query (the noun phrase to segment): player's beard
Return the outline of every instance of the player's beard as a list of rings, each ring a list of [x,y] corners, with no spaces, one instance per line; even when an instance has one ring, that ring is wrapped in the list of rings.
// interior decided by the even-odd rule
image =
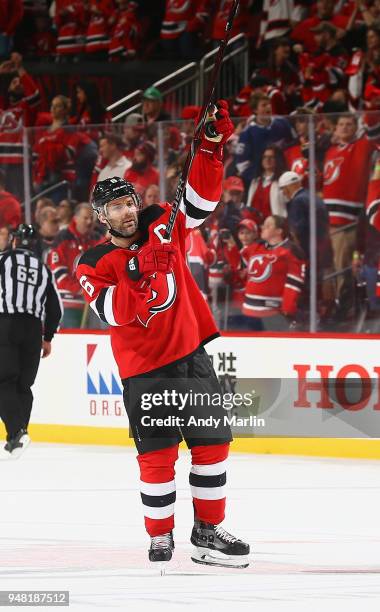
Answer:
[[[116,230],[126,238],[130,238],[136,233],[138,225],[138,220],[137,215],[135,217],[126,221],[125,220],[118,223],[113,222],[111,225],[112,229]]]

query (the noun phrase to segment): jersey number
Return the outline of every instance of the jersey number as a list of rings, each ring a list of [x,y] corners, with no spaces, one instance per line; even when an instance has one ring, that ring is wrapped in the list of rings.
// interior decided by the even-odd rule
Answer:
[[[18,266],[17,269],[17,280],[21,282],[25,282],[26,281],[30,284],[35,286],[37,284],[38,276],[38,270],[36,269],[28,269],[27,267],[23,266]]]
[[[94,286],[88,281],[86,276],[84,275],[80,278],[79,282],[83,289],[92,297],[95,290]]]

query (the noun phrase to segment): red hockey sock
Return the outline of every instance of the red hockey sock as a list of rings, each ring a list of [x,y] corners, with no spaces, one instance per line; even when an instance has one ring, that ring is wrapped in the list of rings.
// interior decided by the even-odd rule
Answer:
[[[226,460],[228,456],[229,448],[229,443],[206,446],[196,446],[191,449],[192,459],[192,464],[189,479],[194,505],[196,518],[201,521],[216,524],[222,522],[225,516],[225,511],[226,499],[225,494],[226,472]]]
[[[174,527],[174,504],[176,497],[176,493],[174,475],[175,475],[174,464],[178,457],[178,444],[171,447],[138,455],[137,458],[140,468],[140,489],[144,512],[145,526],[147,531],[150,536],[157,536],[171,531]]]

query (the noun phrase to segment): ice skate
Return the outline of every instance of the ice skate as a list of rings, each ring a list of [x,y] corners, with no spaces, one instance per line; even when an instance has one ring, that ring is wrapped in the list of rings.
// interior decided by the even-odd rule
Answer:
[[[191,543],[196,547],[191,557],[194,562],[207,565],[236,568],[243,568],[248,567],[249,563],[248,557],[250,550],[249,545],[225,531],[221,525],[215,525],[199,521],[195,521],[191,536]]]
[[[3,449],[3,455],[8,454],[9,458],[16,459],[22,454],[30,443],[30,439],[26,430],[27,429],[20,429],[18,433],[12,438],[7,437],[7,441]]]
[[[164,575],[166,567],[168,563],[172,557],[172,553],[174,549],[174,542],[172,532],[168,533],[151,537],[151,545],[149,551],[149,560],[152,562],[158,563],[158,568],[160,569],[161,575]]]

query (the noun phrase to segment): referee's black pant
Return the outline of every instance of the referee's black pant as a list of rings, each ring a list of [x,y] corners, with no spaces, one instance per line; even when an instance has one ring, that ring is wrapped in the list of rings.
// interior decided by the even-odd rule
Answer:
[[[20,429],[28,426],[32,409],[33,397],[31,387],[34,383],[37,373],[40,359],[42,342],[42,327],[40,319],[27,314],[14,314],[8,315],[0,314],[0,417],[4,422],[8,437],[12,438]]]

